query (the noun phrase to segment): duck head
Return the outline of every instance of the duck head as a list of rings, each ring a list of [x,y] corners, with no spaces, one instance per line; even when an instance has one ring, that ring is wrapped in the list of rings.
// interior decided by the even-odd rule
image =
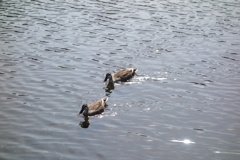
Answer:
[[[81,114],[85,111],[88,111],[88,105],[87,104],[83,104],[81,109],[79,113],[80,114]]]
[[[109,81],[112,80],[112,76],[111,73],[107,73],[103,82],[106,82],[109,78]]]

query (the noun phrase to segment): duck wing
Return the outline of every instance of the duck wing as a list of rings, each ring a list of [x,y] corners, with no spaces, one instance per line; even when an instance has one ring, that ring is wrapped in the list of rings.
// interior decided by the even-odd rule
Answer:
[[[128,68],[121,70],[115,73],[113,77],[114,77],[114,81],[120,81],[124,82],[132,78],[135,74],[136,69],[134,68]]]
[[[98,114],[102,114],[100,113],[104,112],[104,110],[106,106],[106,104],[107,98],[103,98],[101,99],[96,101],[89,104],[88,105],[88,116],[92,116]]]

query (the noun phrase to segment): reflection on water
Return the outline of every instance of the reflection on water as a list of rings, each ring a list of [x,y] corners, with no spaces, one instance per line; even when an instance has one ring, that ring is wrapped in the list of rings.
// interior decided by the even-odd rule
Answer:
[[[173,142],[177,142],[187,144],[194,144],[196,143],[188,139],[183,139],[185,140],[170,140]]]
[[[85,121],[82,121],[78,124],[83,128],[88,128],[89,126],[90,125],[88,116],[83,116],[84,120]]]
[[[105,88],[106,96],[108,96],[109,97],[112,92],[113,89],[114,91],[115,87],[113,83],[108,83],[107,81],[107,84]]]
[[[240,115],[239,102],[240,92],[240,56],[240,21],[239,2],[235,0],[224,1],[220,0],[210,1],[190,0],[168,0],[164,1],[154,0],[106,0],[78,1],[74,0],[30,1],[10,0],[12,1],[0,1],[0,116],[0,159],[24,160],[37,159],[113,159],[111,157],[124,160],[131,159],[183,159],[187,160],[198,159],[225,159],[238,160],[240,152]],[[109,96],[108,107],[101,115],[90,117],[75,116],[83,102],[89,102],[104,96]],[[105,73],[132,67],[138,68],[138,75],[129,81],[111,86],[103,86],[102,79]]]

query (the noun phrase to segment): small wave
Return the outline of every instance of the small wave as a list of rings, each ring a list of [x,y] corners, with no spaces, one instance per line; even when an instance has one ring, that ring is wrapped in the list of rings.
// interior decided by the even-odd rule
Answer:
[[[139,82],[144,82],[149,80],[158,81],[166,80],[168,78],[162,77],[157,77],[143,76],[138,76],[140,77],[136,77],[135,80],[137,80]]]
[[[117,115],[117,112],[113,112],[107,113],[108,112],[95,116],[99,118],[109,117],[113,117]]]
[[[142,82],[137,82],[134,81],[130,82],[126,82],[126,84],[140,84]]]

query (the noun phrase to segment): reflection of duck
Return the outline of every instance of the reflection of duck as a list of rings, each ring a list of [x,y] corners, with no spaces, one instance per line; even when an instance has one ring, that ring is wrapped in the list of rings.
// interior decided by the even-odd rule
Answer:
[[[88,128],[90,124],[88,120],[89,119],[86,115],[84,118],[84,121],[82,121],[78,124],[83,128]]]
[[[116,82],[125,82],[132,78],[134,76],[137,69],[135,68],[127,68],[122,70],[115,72],[117,73],[111,74],[112,73],[107,73],[103,82],[106,82],[108,79],[110,84],[114,84]]]
[[[93,102],[89,104],[83,104],[81,109],[79,113],[79,114],[83,114],[85,116],[93,116],[97,114],[101,114],[107,106],[106,101],[107,103],[108,98],[106,97],[104,98],[103,98],[94,102]]]
[[[113,88],[115,88],[113,83],[108,83],[105,88],[106,96],[109,96],[112,92],[110,91],[115,89]]]

